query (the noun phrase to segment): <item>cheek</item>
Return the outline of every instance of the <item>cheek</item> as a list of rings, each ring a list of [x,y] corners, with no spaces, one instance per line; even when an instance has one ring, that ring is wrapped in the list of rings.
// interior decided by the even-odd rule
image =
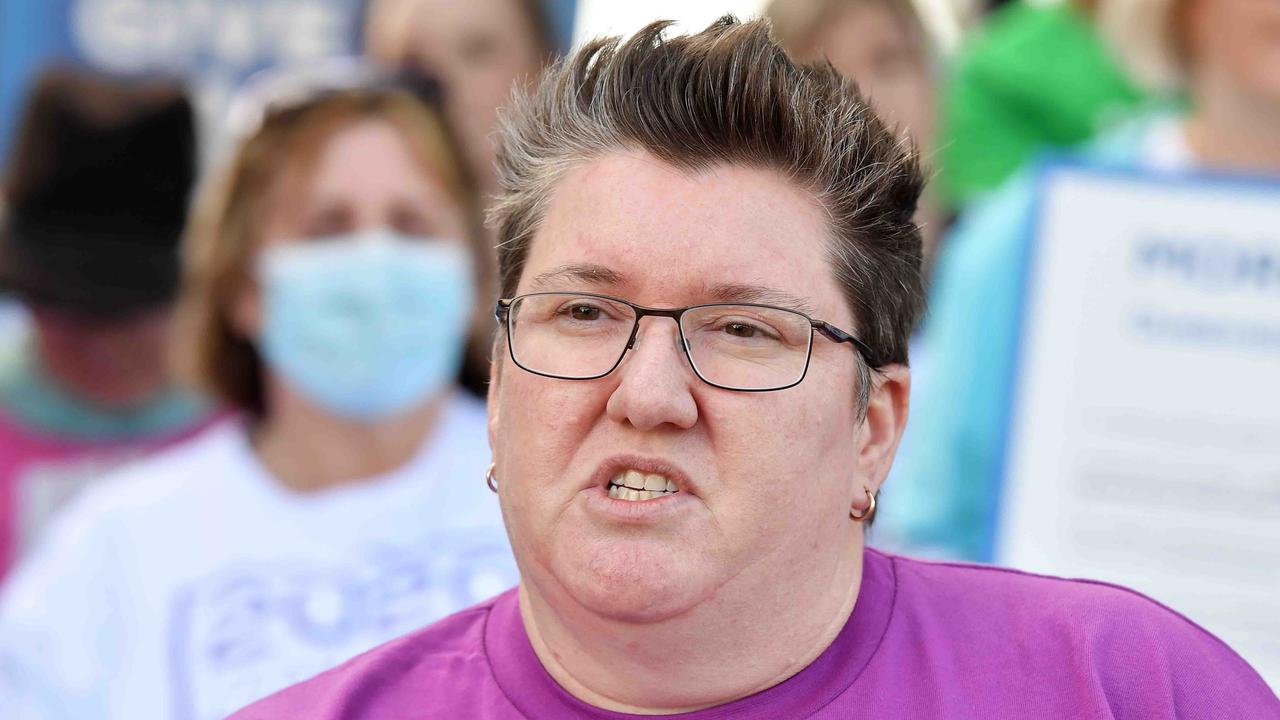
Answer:
[[[1247,52],[1236,51],[1241,55],[1239,62],[1244,66],[1250,80],[1250,90],[1258,95],[1274,101],[1280,98],[1280,24],[1273,15],[1268,23],[1262,23],[1251,31],[1251,42],[1247,43]]]
[[[263,323],[262,298],[261,289],[256,282],[246,282],[233,301],[229,310],[229,320],[233,328],[241,337],[254,341],[260,337]]]
[[[1278,72],[1274,64],[1277,37],[1274,13],[1259,12],[1260,5],[1253,0],[1201,0],[1187,4],[1187,9],[1179,21],[1180,28],[1192,63],[1222,67],[1239,80],[1254,85],[1263,84]]]
[[[509,365],[504,370],[503,382],[494,399],[498,406],[499,425],[495,429],[495,458],[503,474],[500,480],[510,484],[513,500],[537,495],[553,501],[562,500],[572,495],[581,483],[583,470],[576,461],[584,443],[604,414],[607,395],[598,383],[561,381],[532,375]]]
[[[597,406],[603,408],[604,400],[595,398],[589,387],[592,383],[565,381],[539,377],[515,368],[511,374],[519,377],[500,394],[504,401],[504,417],[509,417],[513,422],[504,429],[517,439],[528,455],[519,461],[539,466],[545,461],[566,460],[567,456],[550,454],[554,450],[571,450],[581,438],[592,421],[601,413],[592,409]]]
[[[798,528],[812,527],[815,513],[844,497],[847,472],[855,457],[851,416],[842,413],[830,397],[786,397],[787,393],[805,387],[803,383],[795,389],[781,392],[761,404],[762,396],[743,398],[757,406],[745,409],[726,408],[704,412],[711,435],[729,523],[741,518],[752,531],[763,535],[792,536]]]

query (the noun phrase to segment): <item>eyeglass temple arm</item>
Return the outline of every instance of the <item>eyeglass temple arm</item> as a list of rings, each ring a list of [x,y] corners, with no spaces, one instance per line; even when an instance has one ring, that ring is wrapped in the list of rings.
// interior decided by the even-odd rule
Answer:
[[[873,368],[878,366],[875,361],[874,354],[870,347],[856,337],[824,321],[812,320],[812,325],[816,330],[835,342],[842,343],[846,342],[851,344],[859,353],[867,364]]]

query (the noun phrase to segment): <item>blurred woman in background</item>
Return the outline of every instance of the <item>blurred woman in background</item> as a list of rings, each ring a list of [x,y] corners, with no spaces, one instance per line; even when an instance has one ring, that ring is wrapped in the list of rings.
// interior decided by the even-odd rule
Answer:
[[[954,16],[921,13],[921,3],[945,9],[946,4],[915,0],[772,0],[764,10],[776,36],[791,57],[804,64],[826,59],[845,77],[854,81],[881,117],[916,143],[926,161],[932,156],[935,145],[936,54],[947,44],[946,39],[959,30]],[[926,276],[941,232],[942,216],[931,193],[927,193],[916,216],[923,233]]]
[[[365,30],[365,48],[370,57],[390,69],[415,72],[439,79],[443,86],[446,109],[459,136],[465,160],[485,198],[498,191],[495,164],[496,141],[493,134],[497,126],[498,112],[517,87],[535,81],[554,54],[555,43],[539,0],[474,0],[464,3],[441,0],[375,0],[370,5]]]
[[[556,45],[541,3],[537,0],[470,0],[464,3],[447,0],[376,0],[369,5],[364,38],[367,55],[386,69],[414,76],[437,77],[443,89],[443,107],[458,135],[462,156],[485,205],[497,191],[494,136],[500,108],[510,99],[513,90],[537,79],[545,65],[553,58]],[[494,325],[489,307],[479,307],[471,319],[473,343],[468,347],[461,383],[482,398],[487,390],[490,350]],[[496,255],[489,235],[483,277],[496,277]],[[496,286],[481,286],[484,297],[496,296]]]
[[[916,386],[912,445],[904,446],[897,477],[912,494],[901,494],[883,520],[906,539],[911,549],[980,560],[990,559],[1003,429],[1009,420],[1022,280],[1026,267],[1036,192],[1033,172],[1023,172],[960,220],[942,255],[930,302],[930,317],[924,338],[938,371]],[[1202,169],[1280,175],[1280,5],[1270,0],[1100,0],[1096,8],[1100,31],[1130,71],[1153,92],[1184,92],[1189,103],[1139,117],[1096,139],[1082,150],[1084,160],[1163,173]]]
[[[203,386],[243,414],[205,436],[109,479],[71,508],[0,599],[0,717],[220,718],[246,703],[491,594],[516,579],[498,509],[481,481],[488,461],[483,404],[458,392],[454,383],[482,267],[476,202],[440,113],[402,88],[381,86],[300,93],[303,98],[266,104],[222,175],[204,188],[190,240],[183,314],[190,365]]]

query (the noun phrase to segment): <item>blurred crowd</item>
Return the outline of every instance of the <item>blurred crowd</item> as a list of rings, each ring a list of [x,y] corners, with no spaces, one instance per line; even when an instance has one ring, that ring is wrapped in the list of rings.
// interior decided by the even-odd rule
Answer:
[[[496,255],[483,212],[498,188],[492,136],[505,102],[563,50],[550,9],[535,0],[371,0],[361,11],[360,55],[265,68],[243,81],[213,121],[184,78],[104,72],[84,64],[52,63],[32,76],[0,171],[0,489],[0,718],[214,718],[512,585],[518,577],[496,502],[485,483],[489,459],[484,398],[495,327]],[[984,5],[945,0],[772,0],[763,9],[786,50],[802,61],[830,61],[920,151],[934,178],[919,209],[930,310],[912,345],[912,417],[871,538],[872,544],[945,558],[990,562],[1030,240],[1038,159],[1055,152],[1135,169],[1280,176],[1280,6],[1272,0],[1012,0]]]

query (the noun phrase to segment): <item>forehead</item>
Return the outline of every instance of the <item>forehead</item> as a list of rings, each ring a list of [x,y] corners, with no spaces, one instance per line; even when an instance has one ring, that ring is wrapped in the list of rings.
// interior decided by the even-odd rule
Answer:
[[[370,180],[382,178],[389,175],[419,175],[422,171],[414,161],[414,153],[402,132],[389,122],[381,119],[362,119],[339,126],[322,138],[315,154],[313,173],[318,184],[332,183],[359,186]]]
[[[610,154],[570,170],[557,184],[529,251],[518,290],[595,289],[613,292],[636,302],[663,306],[717,301],[712,293],[727,286],[758,286],[802,299],[811,311],[832,314],[843,303],[826,255],[829,230],[826,214],[808,191],[771,170],[724,164],[697,172],[680,169],[646,154]],[[554,273],[567,266],[595,266],[610,270],[614,276],[581,277]]]
[[[418,40],[425,37],[440,38],[450,38],[462,31],[483,31],[502,34],[520,30],[524,21],[520,0],[468,0],[462,3],[455,0],[414,0],[410,20]],[[440,49],[427,46],[413,48],[415,52],[430,54]]]
[[[428,207],[455,205],[450,192],[398,126],[384,119],[365,119],[340,127],[322,139],[311,162],[298,165],[282,176],[279,184],[282,190],[297,192],[300,200],[335,199],[340,198],[353,202],[382,202],[394,198],[412,200]]]

